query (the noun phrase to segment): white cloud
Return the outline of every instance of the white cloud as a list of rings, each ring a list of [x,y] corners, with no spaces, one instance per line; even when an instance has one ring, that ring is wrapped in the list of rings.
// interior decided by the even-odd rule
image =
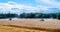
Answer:
[[[12,2],[11,1],[7,3],[0,3],[0,11],[5,12],[3,13],[7,12],[11,12],[14,13],[12,12],[17,13],[21,11],[21,9],[25,9],[29,11],[33,11],[38,10],[37,7],[29,6],[21,4],[16,4],[18,3]],[[14,8],[18,8],[14,10],[11,9]],[[27,11],[26,10],[26,12],[27,12]]]
[[[39,0],[37,1],[40,4],[42,3],[42,4],[49,4],[48,6],[44,6],[45,5],[31,6],[31,5],[24,5],[24,4],[19,4],[15,2],[10,1],[10,2],[7,2],[7,3],[0,3],[0,11],[1,11],[0,13],[3,12],[3,13],[9,13],[10,11],[11,13],[22,13],[22,12],[27,12],[28,13],[28,12],[41,12],[41,11],[47,11],[49,8],[52,8],[50,7],[50,3],[52,7],[59,7],[60,8],[60,7],[55,5],[56,3],[55,4],[51,4],[52,2],[51,2],[47,0],[45,1],[45,0]],[[40,3],[40,2],[42,2]],[[55,5],[55,6],[54,5]]]
[[[35,1],[41,5],[50,7],[59,8],[60,8],[60,3],[55,1],[56,0],[37,0]]]
[[[49,7],[50,8],[51,7],[43,6],[36,6],[41,10],[47,11]]]

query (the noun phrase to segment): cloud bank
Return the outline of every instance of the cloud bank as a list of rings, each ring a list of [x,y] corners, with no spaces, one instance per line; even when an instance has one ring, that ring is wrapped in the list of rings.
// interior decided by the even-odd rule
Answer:
[[[54,8],[59,8],[60,10],[60,2],[57,0],[37,0],[35,1],[41,5]]]
[[[40,12],[45,13],[55,13],[53,12],[57,13],[55,12],[60,12],[60,2],[56,0],[36,0],[34,1],[38,4],[34,4],[36,5],[34,6],[35,5],[30,3],[30,6],[28,3],[27,5],[23,4],[20,3],[20,4],[13,1],[11,1],[4,3],[0,3],[0,13],[18,13],[16,14],[25,13],[42,13]],[[33,6],[32,7],[32,5],[33,5]]]
[[[44,8],[46,11],[48,7],[40,6],[34,6],[36,7],[29,5],[20,4],[10,1],[12,2],[4,3],[0,3],[0,11],[1,11],[0,13],[4,12],[2,13],[24,13],[22,12],[27,13],[32,13],[33,11],[33,13],[37,12],[41,12]]]
[[[10,13],[8,12],[13,13],[18,13],[19,12],[20,14],[20,11],[25,9],[25,10],[31,11],[31,12],[35,10],[38,10],[36,7],[24,5],[22,4],[18,4],[14,2],[10,2],[6,3],[0,3],[0,12],[1,10],[0,14],[1,12],[8,13],[6,12]],[[24,11],[23,10],[23,12],[24,12]],[[27,12],[28,11],[26,11],[26,12]]]

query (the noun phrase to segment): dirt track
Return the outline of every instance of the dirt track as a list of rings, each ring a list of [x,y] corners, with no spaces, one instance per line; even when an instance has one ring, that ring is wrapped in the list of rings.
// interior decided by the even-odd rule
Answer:
[[[60,20],[54,19],[43,19],[46,21],[39,21],[42,19],[15,19],[11,20],[5,19],[0,19],[0,24],[3,25],[12,25],[21,26],[30,27],[34,27],[43,28],[56,29],[60,29]]]

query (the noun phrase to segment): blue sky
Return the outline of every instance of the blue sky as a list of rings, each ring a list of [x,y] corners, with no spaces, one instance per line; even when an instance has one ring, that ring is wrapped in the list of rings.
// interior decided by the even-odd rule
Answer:
[[[0,2],[5,2],[3,3],[11,1],[18,3],[28,4],[29,3],[33,4],[35,1],[36,0],[0,0]]]
[[[60,0],[0,0],[0,13],[10,13],[8,12],[13,13],[19,13],[17,14],[22,13],[24,12],[25,13],[38,13],[42,12],[43,13],[53,13],[60,12]]]
[[[9,1],[15,2],[19,4],[29,5],[36,6],[38,3],[37,4],[35,0],[0,0],[1,3],[11,2]]]

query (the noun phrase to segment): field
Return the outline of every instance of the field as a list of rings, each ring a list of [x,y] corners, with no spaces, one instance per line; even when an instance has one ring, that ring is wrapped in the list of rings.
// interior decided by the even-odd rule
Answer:
[[[11,20],[7,19],[0,19],[0,32],[60,32],[60,20],[54,19],[43,19],[46,21],[41,21],[41,19],[18,19],[16,18]]]
[[[0,25],[0,32],[47,32],[45,31],[36,30],[30,29],[22,28],[14,27],[4,26]]]

